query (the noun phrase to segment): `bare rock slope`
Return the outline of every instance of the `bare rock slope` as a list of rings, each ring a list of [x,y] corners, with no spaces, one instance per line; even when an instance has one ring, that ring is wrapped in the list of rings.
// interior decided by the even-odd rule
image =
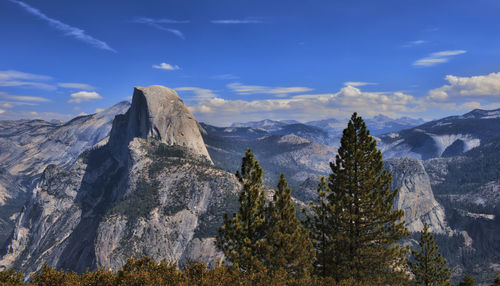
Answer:
[[[128,257],[150,256],[158,260],[162,259],[178,261],[197,260],[212,262],[221,254],[215,250],[213,238],[222,222],[222,213],[231,210],[241,187],[234,175],[213,167],[194,118],[173,90],[159,86],[135,88],[131,107],[126,114],[115,117],[108,144],[84,151],[70,167],[58,167],[51,165],[46,168],[29,201],[17,219],[14,231],[0,258],[0,265],[12,267],[31,273],[40,268],[43,263],[80,272],[102,266],[113,269],[121,267]]]
[[[391,188],[400,190],[395,200],[394,207],[404,210],[405,215],[404,219],[410,232],[418,232],[422,230],[425,223],[429,224],[431,231],[437,233],[446,233],[450,231],[446,221],[444,209],[436,200],[432,191],[429,177],[425,170],[421,161],[415,159],[403,158],[398,159],[391,159],[384,161],[384,167],[391,173],[393,178]]]
[[[4,244],[13,229],[14,223],[13,219],[17,216],[29,197],[29,193],[34,187],[44,169],[51,163],[61,167],[70,166],[75,162],[81,152],[97,144],[105,144],[109,135],[114,117],[118,114],[125,113],[130,106],[129,102],[124,101],[97,113],[78,117],[64,123],[49,122],[41,120],[30,120],[0,121],[0,231],[0,246]]]

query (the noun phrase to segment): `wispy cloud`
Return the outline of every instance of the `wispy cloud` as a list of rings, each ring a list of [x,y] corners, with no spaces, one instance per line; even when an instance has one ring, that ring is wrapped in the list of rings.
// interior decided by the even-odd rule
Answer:
[[[188,20],[176,20],[172,19],[164,18],[155,19],[146,17],[139,17],[135,19],[136,24],[137,23],[142,23],[147,24],[151,23],[160,24],[187,24],[191,22]]]
[[[411,41],[407,42],[402,46],[404,47],[412,47],[421,45],[427,43],[427,41],[423,40],[414,40],[416,41]]]
[[[232,83],[227,85],[227,87],[238,94],[242,95],[259,94],[271,94],[277,96],[285,96],[291,93],[299,93],[308,92],[313,90],[312,88],[304,87],[272,87],[252,85],[244,85],[240,83]]]
[[[67,114],[52,112],[45,112],[29,111],[23,110],[25,111],[4,110],[4,112],[0,112],[0,120],[8,120],[31,119],[41,119],[49,121],[54,120],[63,121],[67,121],[75,116],[71,114]]]
[[[171,33],[184,40],[185,38],[184,34],[179,30],[170,28],[163,26],[165,24],[186,24],[191,22],[187,20],[177,20],[161,18],[162,19],[156,19],[144,17],[140,17],[138,18],[137,18],[133,21],[134,23],[145,24],[149,26],[153,27],[157,29]]]
[[[20,6],[29,13],[47,22],[49,25],[58,30],[64,32],[64,34],[91,45],[97,48],[114,52],[117,52],[103,41],[97,39],[89,35],[82,29],[75,27],[69,25],[60,21],[49,17],[43,13],[39,10],[21,1],[15,0],[9,0],[10,2],[18,4]]]
[[[210,79],[223,80],[236,80],[240,77],[232,74],[217,74],[219,75],[214,75],[210,77]]]
[[[424,67],[433,66],[442,63],[448,62],[451,57],[459,55],[466,53],[466,50],[445,50],[447,51],[442,51],[433,53],[426,57],[422,58],[418,60],[413,63],[414,66],[420,66]]]
[[[163,62],[159,65],[153,65],[152,67],[155,69],[160,69],[174,71],[174,70],[178,70],[181,68],[177,65],[173,65]]]
[[[22,72],[13,70],[7,70],[5,71],[0,71],[0,86],[7,87],[28,87],[41,89],[48,90],[55,90],[56,88],[55,86],[39,81],[45,81],[53,79],[48,76],[26,73]]]
[[[25,105],[24,102],[49,102],[50,100],[46,98],[37,96],[28,96],[12,95],[8,93],[4,92],[0,92],[0,99],[14,101],[19,101],[24,103],[13,102],[9,102],[2,106],[5,108],[10,108],[16,105]]]
[[[83,83],[58,83],[59,88],[60,87],[67,88],[79,89],[88,90],[92,90],[96,88],[91,85]]]
[[[28,73],[12,70],[6,70],[4,71],[0,71],[0,80],[9,80],[13,79],[30,80],[48,80],[52,79],[52,77],[43,75],[40,75]]]
[[[196,96],[195,95],[195,99],[200,100],[204,100],[214,98],[218,96],[212,91],[213,90],[196,87],[178,87],[180,88],[175,88],[176,91],[182,91],[193,92]]]
[[[7,99],[20,101],[33,102],[49,102],[50,100],[46,98],[42,97],[34,96],[23,96],[13,95],[9,95],[5,97]]]
[[[356,87],[370,85],[376,85],[376,83],[366,82],[344,82],[344,85],[347,86],[351,86]]]
[[[211,23],[216,24],[259,24],[264,23],[261,19],[253,18],[247,18],[245,19],[225,19],[211,20]]]
[[[96,92],[81,91],[79,92],[78,92],[71,94],[71,99],[67,102],[72,103],[80,103],[98,99],[99,99],[103,98]]]

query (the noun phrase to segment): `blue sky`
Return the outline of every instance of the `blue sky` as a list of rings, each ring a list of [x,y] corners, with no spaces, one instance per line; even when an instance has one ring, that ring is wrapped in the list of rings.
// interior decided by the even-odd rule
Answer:
[[[83,113],[89,114],[123,100],[129,100],[134,86],[163,85],[175,89],[192,110],[198,120],[218,125],[226,125],[232,122],[265,119],[294,119],[304,121],[333,117],[344,118],[355,110],[368,117],[378,114],[429,119],[463,113],[475,108],[500,108],[500,1],[408,1],[404,0],[384,1],[261,1],[257,0],[145,1],[70,1],[0,0],[0,119],[40,118],[66,120]]]

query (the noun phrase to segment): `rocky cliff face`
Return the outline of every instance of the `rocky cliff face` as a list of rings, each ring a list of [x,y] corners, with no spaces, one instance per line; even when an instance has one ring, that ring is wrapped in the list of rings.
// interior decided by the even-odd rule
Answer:
[[[125,113],[130,106],[129,102],[122,102],[95,114],[78,117],[66,123],[57,123],[35,120],[0,121],[0,160],[1,164],[0,175],[0,247],[11,233],[14,226],[14,218],[18,215],[29,196],[28,190],[32,190],[44,169],[50,164],[55,164],[60,167],[66,167],[72,165],[77,159],[80,153],[84,150],[98,144],[105,144],[109,135],[114,117],[118,114]]]
[[[157,140],[170,146],[174,145],[186,147],[190,149],[195,153],[204,156],[210,161],[210,158],[200,133],[197,123],[192,114],[174,90],[161,86],[156,85],[147,87],[135,87],[131,107],[125,115],[116,117],[110,137],[110,145],[114,152],[126,152],[129,143],[135,138],[152,139]]]
[[[108,144],[89,149],[81,154],[76,162],[69,167],[63,168],[52,165],[46,168],[29,201],[17,219],[15,229],[2,254],[0,265],[21,269],[28,273],[35,271],[44,263],[81,272],[88,268],[102,267],[117,269],[131,256],[137,257],[147,255],[154,258],[179,261],[194,260],[213,262],[219,254],[213,243],[213,237],[221,223],[223,213],[232,210],[231,204],[235,201],[240,187],[234,175],[213,167],[194,119],[175,92],[159,86],[135,89],[131,107],[125,115],[118,115],[115,119]]]
[[[437,233],[446,233],[451,231],[447,225],[444,210],[435,199],[431,186],[429,177],[426,172],[422,163],[418,160],[405,158],[399,159],[391,159],[384,161],[384,167],[390,172],[392,172],[392,189],[398,189],[399,193],[395,200],[395,207],[404,210],[405,215],[404,219],[410,232],[418,232],[422,230],[425,223],[429,224],[431,231]]]

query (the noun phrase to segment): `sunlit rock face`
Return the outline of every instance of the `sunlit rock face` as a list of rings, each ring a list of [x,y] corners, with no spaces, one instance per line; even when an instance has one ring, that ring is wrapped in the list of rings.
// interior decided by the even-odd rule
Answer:
[[[128,147],[128,143],[135,138],[152,139],[157,140],[170,146],[174,145],[186,147],[190,149],[195,153],[204,156],[210,161],[210,158],[199,130],[198,125],[192,114],[174,90],[162,86],[155,85],[147,87],[135,87],[131,107],[125,115],[116,117],[111,135],[110,143],[113,148],[118,148],[121,152]]]
[[[445,233],[449,231],[445,218],[444,208],[436,201],[432,191],[429,177],[425,170],[421,161],[415,159],[403,158],[398,159],[391,159],[384,161],[384,165],[387,170],[392,173],[392,189],[398,189],[399,193],[395,200],[394,207],[403,210],[405,214],[404,218],[407,226],[410,232],[418,232],[422,230],[425,223],[429,224],[431,232],[440,233]]]
[[[33,191],[31,197],[16,221],[14,231],[1,253],[0,266],[13,267],[28,274],[38,270],[45,263],[54,267],[83,272],[87,268],[94,269],[101,266],[115,270],[121,267],[129,257],[149,256],[157,260],[172,260],[181,263],[195,260],[213,263],[223,255],[215,248],[214,237],[222,223],[223,213],[234,211],[241,186],[234,175],[214,167],[206,149],[194,117],[173,90],[159,86],[135,89],[131,107],[126,113],[115,118],[108,143],[96,146],[83,152],[74,163],[67,167],[48,165]]]

